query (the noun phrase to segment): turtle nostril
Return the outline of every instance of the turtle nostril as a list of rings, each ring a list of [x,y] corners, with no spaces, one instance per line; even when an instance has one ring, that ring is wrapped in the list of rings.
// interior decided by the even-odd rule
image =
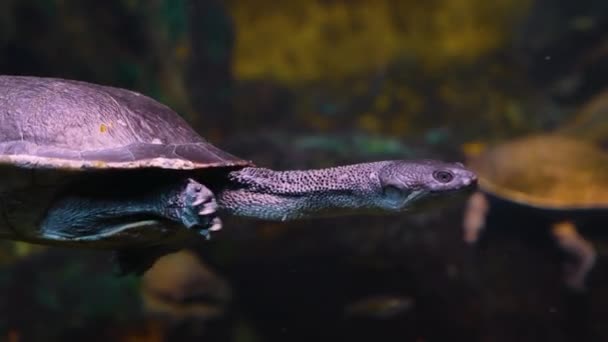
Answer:
[[[469,177],[465,177],[463,181],[464,185],[467,186],[472,185],[476,185],[477,183],[477,176],[473,174],[472,173]]]

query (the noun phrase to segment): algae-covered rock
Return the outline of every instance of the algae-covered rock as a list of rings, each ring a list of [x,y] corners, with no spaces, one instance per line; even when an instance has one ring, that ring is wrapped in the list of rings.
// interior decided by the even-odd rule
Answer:
[[[363,72],[370,73],[387,66],[396,60],[411,58],[418,60],[422,66],[431,67],[448,66],[456,62],[470,62],[492,53],[503,46],[516,19],[526,12],[528,0],[506,1],[493,1],[469,0],[457,1],[443,0],[431,2],[387,0],[371,1],[316,1],[298,0],[280,5],[272,1],[259,1],[253,2],[232,0],[229,6],[236,23],[235,73],[240,80],[262,77],[294,82],[343,77]]]

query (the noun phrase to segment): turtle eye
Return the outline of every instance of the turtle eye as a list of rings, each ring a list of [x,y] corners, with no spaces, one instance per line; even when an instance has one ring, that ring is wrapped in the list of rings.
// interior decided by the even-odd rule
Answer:
[[[454,177],[454,176],[451,172],[443,170],[439,170],[441,171],[436,171],[433,173],[433,177],[438,181],[442,183],[448,183],[452,181]]]

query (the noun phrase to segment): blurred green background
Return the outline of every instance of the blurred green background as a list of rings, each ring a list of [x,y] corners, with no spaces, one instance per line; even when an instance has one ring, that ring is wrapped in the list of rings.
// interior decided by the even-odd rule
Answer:
[[[287,2],[263,0],[109,0],[105,1],[47,0],[4,0],[0,2],[0,73],[63,77],[122,87],[142,92],[172,107],[214,144],[241,157],[271,168],[324,167],[341,163],[394,158],[434,157],[459,161],[489,144],[529,133],[563,130],[608,148],[608,2],[601,0],[426,0],[294,0]],[[418,216],[341,218],[285,224],[261,223],[227,218],[225,229],[202,250],[176,256],[142,278],[114,278],[109,253],[40,248],[21,243],[3,242],[0,251],[0,290],[0,337],[8,342],[84,339],[91,341],[443,341],[607,341],[608,331],[604,322],[608,308],[608,275],[602,255],[604,216],[588,231],[600,254],[586,294],[572,294],[561,288],[560,252],[553,246],[546,231],[537,227],[533,219],[496,224],[476,247],[464,244],[460,225],[464,203]]]

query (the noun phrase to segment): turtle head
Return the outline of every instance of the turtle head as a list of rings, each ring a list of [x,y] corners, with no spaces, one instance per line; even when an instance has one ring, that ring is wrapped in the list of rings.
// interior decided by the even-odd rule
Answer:
[[[219,192],[218,197],[221,208],[231,214],[275,220],[287,220],[311,217],[347,215],[366,212],[377,213],[395,213],[422,207],[427,203],[431,206],[436,206],[452,195],[475,187],[477,176],[459,163],[449,163],[433,160],[423,160],[413,161],[393,160],[349,165],[325,169],[286,171],[277,171],[261,168],[248,168],[231,172],[229,178],[233,184]]]
[[[391,161],[381,165],[376,175],[379,186],[375,191],[374,202],[378,209],[390,211],[401,211],[419,208],[430,204],[435,205],[438,201],[455,197],[451,195],[468,193],[476,186],[477,180],[476,174],[464,167],[463,163],[449,163],[436,160],[420,160],[416,161]]]

